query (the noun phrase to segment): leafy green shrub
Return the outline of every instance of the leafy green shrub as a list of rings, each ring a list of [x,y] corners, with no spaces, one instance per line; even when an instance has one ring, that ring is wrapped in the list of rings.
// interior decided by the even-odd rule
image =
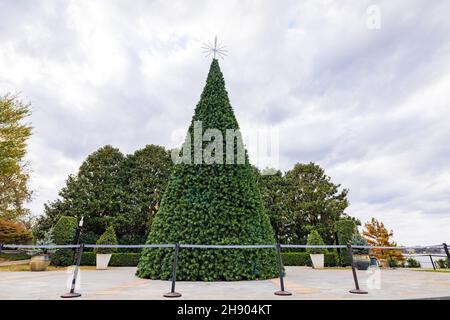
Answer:
[[[85,231],[83,226],[83,232],[81,232],[80,237],[80,243],[87,244],[95,244],[98,240],[100,236],[91,231]],[[84,248],[84,251],[92,252],[94,250],[91,248]]]
[[[109,265],[112,266],[118,266],[122,267],[129,266],[137,266],[139,261],[140,253],[113,253],[110,260]],[[92,252],[83,252],[81,263],[81,265],[86,265],[91,266],[96,265],[96,254]]]
[[[350,244],[353,246],[368,246],[368,243],[366,239],[358,233],[355,233],[352,237],[350,241]],[[356,254],[366,255],[369,254],[369,249],[361,249],[355,248],[354,250],[353,248],[353,253]]]
[[[283,265],[286,266],[311,266],[311,263],[310,254],[305,252],[283,252],[281,253]]]
[[[105,231],[100,237],[96,243],[98,245],[117,245],[118,243],[116,235],[113,226],[109,226]],[[95,248],[94,252],[98,254],[109,254],[117,252],[117,248]]]
[[[411,268],[419,268],[421,267],[420,262],[412,258],[408,258],[407,261],[407,266]]]
[[[36,241],[36,245],[39,246],[51,246],[55,245],[55,244],[53,240],[53,233],[51,228],[50,230],[43,233],[42,238],[41,238]],[[53,255],[56,251],[56,249],[40,248],[35,248],[37,249],[32,249],[31,251],[33,255],[44,254],[51,254]]]
[[[357,231],[356,223],[352,220],[348,219],[338,220],[335,224],[336,234],[337,232],[338,243],[341,245],[345,245],[349,244],[353,236]],[[340,259],[341,265],[345,266],[350,264],[349,258],[349,254],[347,249],[340,249]]]
[[[284,252],[281,253],[283,265],[286,266],[311,266],[312,264],[309,253],[305,252]],[[337,255],[334,253],[327,253],[324,257],[324,262],[325,266],[329,267],[333,267],[337,265]]]
[[[324,265],[327,267],[334,267],[338,265],[338,254],[335,252],[331,252],[333,253],[326,253],[324,257]]]
[[[390,268],[397,268],[398,266],[398,260],[393,258],[389,258],[387,261]]]
[[[183,148],[179,155],[184,157],[174,167],[162,199],[160,207],[153,220],[152,227],[147,240],[147,244],[170,243],[209,244],[275,244],[274,234],[269,218],[265,211],[254,171],[249,162],[247,152],[238,153],[238,145],[243,145],[242,136],[237,133],[233,138],[233,148],[227,152],[226,138],[222,140],[213,136],[214,141],[205,142],[196,147],[194,136],[194,126],[202,134],[209,129],[215,129],[225,137],[229,136],[230,130],[238,130],[239,126],[229,101],[224,79],[217,60],[213,59],[206,83],[189,128]],[[223,280],[264,279],[275,277],[278,273],[276,259],[273,249],[225,249],[221,250],[199,249],[189,250],[180,250],[177,280],[201,280],[208,281]],[[147,248],[143,250],[137,272],[138,277],[157,279],[168,279],[172,276],[173,248]],[[213,154],[213,164],[206,163],[199,156]],[[216,144],[218,149],[210,150]],[[200,120],[202,129],[198,128]]]
[[[325,244],[322,238],[317,230],[312,230],[307,239],[307,245],[325,245]],[[328,252],[326,248],[307,248],[307,253],[312,254],[324,254]]]
[[[311,266],[311,262],[310,255],[305,252],[284,252],[281,253],[283,265],[286,266]],[[137,266],[139,260],[140,254],[138,253],[113,253],[109,265],[112,266]],[[94,253],[90,252],[83,252],[81,263],[81,265],[85,265],[92,266],[96,265],[96,257]],[[337,255],[334,253],[327,253],[324,258],[325,266],[329,267],[333,267],[337,265]]]
[[[32,239],[32,234],[21,225],[20,224],[0,219],[0,244],[24,244],[29,243]]]
[[[449,263],[448,259],[440,259],[436,261],[436,265],[437,264],[439,268],[449,268]]]
[[[87,252],[83,251],[80,264],[86,266],[92,266],[96,265],[96,254],[93,252]],[[109,265],[111,265],[110,262]]]
[[[111,258],[110,263],[111,266],[137,266],[139,261],[140,255],[139,253],[133,253],[114,253]]]
[[[77,220],[75,217],[67,216],[62,216],[55,225],[52,230],[52,234],[53,242],[57,245],[64,245],[73,244],[75,236],[77,225]],[[67,266],[72,264],[74,259],[74,249],[58,249],[52,254],[51,259],[53,265],[60,266]]]

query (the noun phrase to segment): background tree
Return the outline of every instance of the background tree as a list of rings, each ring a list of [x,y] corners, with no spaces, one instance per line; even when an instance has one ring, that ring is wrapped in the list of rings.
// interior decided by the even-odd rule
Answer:
[[[128,235],[122,235],[121,243],[145,243],[147,232],[150,228],[153,218],[159,207],[162,196],[167,184],[168,178],[172,170],[173,164],[169,153],[171,152],[160,146],[152,145],[147,145],[146,147],[126,157],[122,174],[122,182],[126,199],[126,211],[130,220],[129,226],[130,230]]]
[[[73,244],[76,230],[78,223],[77,219],[75,217],[67,216],[61,216],[57,222],[51,230],[52,238],[53,242],[57,245],[64,245]],[[74,254],[74,250],[69,248],[64,248],[60,249],[57,249],[52,255],[51,261],[53,265],[67,266],[73,264]]]
[[[363,234],[370,246],[378,246],[393,247],[397,246],[396,242],[390,240],[393,235],[393,231],[386,228],[382,222],[374,218],[372,218],[370,222],[366,222],[364,227]],[[385,250],[381,249],[372,249],[370,253],[379,259],[389,259],[404,260],[401,252],[397,250],[389,249]]]
[[[261,189],[261,193],[265,208],[279,243],[286,243],[286,239],[289,238],[289,220],[285,213],[287,212],[285,203],[286,185],[285,179],[281,171],[277,170],[273,170],[269,174],[261,173],[257,171],[259,185]]]
[[[32,193],[28,187],[29,174],[30,172],[28,163],[24,160],[26,153],[27,142],[32,133],[32,127],[24,121],[31,114],[30,105],[22,102],[15,96],[7,95],[0,98],[0,219],[15,221],[19,220],[30,213],[28,209],[24,207],[24,204],[31,200]]]
[[[346,218],[338,219],[335,224],[336,238],[336,242],[340,245],[345,245],[350,244],[352,239],[353,235],[357,234],[358,232],[357,226],[354,220]],[[340,249],[339,251],[340,255],[339,256],[341,265],[348,265],[350,262],[349,254],[347,249]]]
[[[332,243],[334,239],[334,223],[340,219],[348,205],[347,195],[348,189],[339,190],[341,184],[334,184],[321,167],[311,162],[308,164],[296,164],[293,169],[287,172],[285,176],[285,187],[284,204],[288,218],[288,222],[286,226],[286,239],[288,243],[305,244],[307,236],[312,228],[317,229],[323,237],[326,243]]]
[[[77,174],[68,176],[65,187],[59,193],[59,199],[45,205],[44,215],[40,217],[33,232],[38,239],[57,222],[60,217],[66,215],[79,218],[84,215],[84,223],[82,237],[83,243],[95,243],[99,237],[108,226],[113,226],[116,231],[120,243],[144,243],[149,224],[152,216],[158,207],[172,167],[171,159],[168,151],[161,147],[150,145],[126,157],[117,149],[108,145],[99,149],[87,157],[81,166]]]
[[[85,215],[84,224],[84,229],[99,235],[104,231],[109,224],[119,224],[123,233],[127,232],[127,223],[129,223],[129,219],[123,215],[124,211],[123,201],[124,197],[123,188],[121,184],[120,175],[125,158],[119,150],[108,145],[87,156],[76,175],[70,175],[66,182],[66,186],[59,193],[60,198],[52,203],[45,205],[44,217],[39,220],[36,234],[49,228],[56,223],[60,217],[65,215],[80,218]]]

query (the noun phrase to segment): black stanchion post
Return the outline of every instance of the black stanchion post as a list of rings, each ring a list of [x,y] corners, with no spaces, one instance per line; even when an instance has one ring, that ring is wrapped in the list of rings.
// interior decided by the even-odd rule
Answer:
[[[173,270],[172,279],[171,290],[170,292],[163,295],[164,297],[171,298],[181,297],[182,295],[179,293],[175,291],[176,277],[177,266],[178,258],[179,247],[179,243],[176,243],[175,246],[174,255]]]
[[[76,230],[74,239],[73,244],[78,246],[80,242],[81,233],[84,221],[84,217],[82,216],[79,222],[78,226]],[[77,249],[76,247],[75,249],[74,259],[74,264],[76,264],[77,254],[76,255]]]
[[[444,249],[446,253],[448,261],[448,266],[450,269],[450,253],[448,247],[449,246],[445,243],[443,243]]]
[[[274,293],[276,295],[285,296],[292,295],[292,293],[291,292],[285,291],[284,285],[283,274],[283,268],[281,254],[281,246],[278,242],[276,245],[276,250],[278,262],[278,268],[280,280],[280,286],[281,290]]]
[[[436,268],[434,262],[432,258],[432,255],[429,255],[433,269],[436,270]]]
[[[352,246],[348,244],[347,247],[348,249],[350,262],[352,270],[353,277],[355,285],[355,289],[353,289],[349,291],[350,293],[359,294],[366,294],[369,292],[360,289],[357,277],[357,275],[353,258],[353,251]]]
[[[343,263],[341,254],[341,250],[339,247],[335,249],[337,249],[338,258],[338,262],[340,266],[343,266]],[[335,243],[338,247],[340,245],[339,240],[338,234],[336,230],[334,233],[335,237]]]
[[[79,293],[75,292],[76,281],[81,261],[81,259],[84,247],[84,244],[80,244],[79,246],[77,259],[73,275],[73,277],[70,292],[69,292],[65,294],[61,295],[61,298],[74,298],[79,297],[82,295]]]

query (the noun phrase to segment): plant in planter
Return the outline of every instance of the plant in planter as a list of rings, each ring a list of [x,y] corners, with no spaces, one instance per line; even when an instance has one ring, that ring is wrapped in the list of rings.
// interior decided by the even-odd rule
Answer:
[[[106,270],[108,266],[112,254],[118,250],[115,248],[95,248],[94,252],[96,253],[96,270]],[[114,228],[110,225],[100,237],[96,243],[98,245],[117,245],[118,243]]]
[[[324,254],[328,252],[326,248],[308,248],[307,251],[310,255],[313,267],[313,268],[318,269],[320,269],[324,267]],[[307,239],[307,245],[325,245],[324,241],[320,235],[317,230],[313,230],[310,234]]]
[[[369,255],[369,249],[356,248],[354,249],[353,250],[353,258],[355,265],[358,270],[367,270],[369,267],[371,262],[368,253]],[[349,243],[353,246],[367,246],[368,244],[367,240],[363,237],[357,232],[352,237]]]
[[[56,250],[43,248],[40,248],[32,250],[33,255],[30,261],[30,271],[45,271],[47,267],[48,267],[50,263],[50,259],[49,254],[54,252]],[[52,234],[52,230],[44,233],[44,237],[38,240],[36,243],[37,246],[49,246],[54,245],[53,240]]]

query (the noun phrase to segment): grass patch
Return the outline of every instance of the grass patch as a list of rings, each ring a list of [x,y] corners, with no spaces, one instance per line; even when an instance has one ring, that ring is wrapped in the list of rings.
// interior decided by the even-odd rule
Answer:
[[[426,268],[415,268],[410,270],[413,270],[411,271],[427,272],[444,273],[450,273],[450,269],[437,269],[435,270],[431,268],[430,269]]]
[[[22,272],[31,271],[30,269],[30,265],[28,264],[19,264],[21,265],[1,266],[0,267],[0,272]],[[65,267],[57,266],[58,267],[53,266],[48,266],[46,270],[47,271],[64,271],[69,267]],[[97,268],[94,266],[81,266],[80,269],[83,270],[94,270]]]

